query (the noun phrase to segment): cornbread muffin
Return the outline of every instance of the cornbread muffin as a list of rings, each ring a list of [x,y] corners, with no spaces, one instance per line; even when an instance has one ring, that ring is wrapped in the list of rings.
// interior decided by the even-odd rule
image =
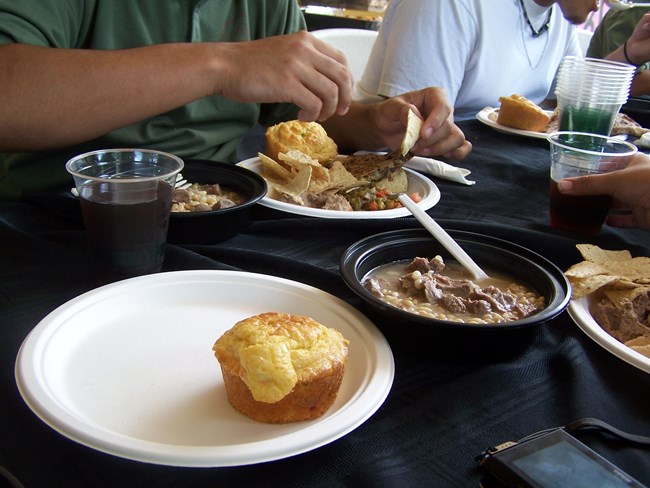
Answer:
[[[229,403],[238,411],[256,421],[268,423],[285,423],[316,418],[324,414],[331,406],[336,398],[343,378],[348,351],[348,341],[336,330],[323,326],[309,317],[270,312],[247,318],[238,322],[218,339],[212,348],[220,365]]]
[[[270,127],[266,131],[266,155],[277,161],[279,153],[285,153],[290,150],[298,150],[314,159],[318,160],[322,164],[335,158],[338,154],[338,149],[336,143],[327,134],[324,128],[318,122],[305,122],[297,120],[283,122]]]
[[[497,123],[505,126],[523,130],[541,132],[545,132],[550,119],[549,115],[539,106],[521,95],[515,94],[508,97],[500,97],[499,100],[501,104],[498,114]]]

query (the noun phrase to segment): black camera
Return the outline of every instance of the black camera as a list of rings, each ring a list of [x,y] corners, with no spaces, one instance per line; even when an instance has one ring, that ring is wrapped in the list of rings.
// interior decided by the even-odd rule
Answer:
[[[520,487],[543,488],[547,487],[568,488],[586,487],[637,488],[646,488],[642,484],[591,449],[561,428],[518,442],[508,442],[488,449],[479,455],[475,460],[495,479],[482,484],[486,488],[496,481],[508,487]]]

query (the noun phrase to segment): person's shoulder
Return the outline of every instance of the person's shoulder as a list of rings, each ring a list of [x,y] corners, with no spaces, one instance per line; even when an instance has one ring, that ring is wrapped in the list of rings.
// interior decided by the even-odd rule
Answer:
[[[596,30],[604,30],[624,28],[629,28],[629,26],[635,26],[638,21],[647,13],[650,12],[650,8],[644,7],[638,7],[630,9],[617,11],[613,10],[609,10],[598,25]]]

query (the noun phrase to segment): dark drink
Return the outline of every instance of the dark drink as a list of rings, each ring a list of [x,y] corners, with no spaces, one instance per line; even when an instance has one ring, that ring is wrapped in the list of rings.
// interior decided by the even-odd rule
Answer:
[[[81,198],[81,205],[89,242],[96,262],[100,282],[105,283],[135,276],[156,272],[160,270],[163,262],[171,206],[172,190],[169,184],[159,180],[157,188],[151,190],[149,201],[132,203],[111,203],[111,195],[105,191],[105,183],[97,183],[85,189],[89,199]]]
[[[585,132],[606,135],[610,134],[615,119],[616,113],[609,110],[602,110],[586,107],[581,107],[573,106],[567,103],[562,109],[559,130],[566,131]]]
[[[610,207],[611,197],[606,195],[588,196],[571,196],[561,193],[556,182],[551,179],[550,188],[550,223],[552,227],[590,235],[598,235],[603,224],[606,218]]]

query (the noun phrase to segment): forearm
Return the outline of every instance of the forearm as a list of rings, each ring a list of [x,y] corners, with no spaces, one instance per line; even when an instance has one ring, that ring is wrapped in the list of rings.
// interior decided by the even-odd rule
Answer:
[[[643,96],[650,95],[650,70],[645,70],[635,76],[632,83],[630,94],[632,96]]]
[[[376,104],[365,104],[353,102],[347,114],[340,116],[336,115],[321,123],[331,138],[336,142],[340,152],[347,153],[361,149],[372,150],[378,150],[384,148],[373,122],[373,117],[372,113]]]
[[[5,152],[37,150],[65,146],[91,139],[139,120],[165,112],[211,93],[215,86],[209,71],[212,65],[203,60],[208,57],[209,45],[189,44],[170,44],[117,51],[97,51],[58,49],[21,45],[0,46],[0,115],[4,121],[12,121],[0,125],[0,150]]]
[[[298,105],[305,120],[323,120],[335,113],[345,113],[352,97],[352,78],[342,54],[305,31],[290,35],[270,37],[248,42],[198,43],[174,43],[111,51],[58,49],[21,45],[0,46],[0,117],[12,123],[0,126],[0,151],[30,151],[66,146],[95,138],[110,131],[181,106],[208,95],[219,95],[234,101],[249,103],[289,102]]]
[[[630,92],[630,95],[635,96],[650,95],[650,70],[645,70],[635,76],[633,80]],[[626,59],[624,46],[621,46],[606,57],[607,60],[620,62],[628,64],[629,60],[634,62],[632,59]],[[632,56],[629,48],[628,54],[628,58]]]
[[[619,47],[615,50],[605,57],[605,59],[612,61],[614,61],[627,64],[628,62],[626,58],[625,59],[624,48],[622,44],[620,47]]]

